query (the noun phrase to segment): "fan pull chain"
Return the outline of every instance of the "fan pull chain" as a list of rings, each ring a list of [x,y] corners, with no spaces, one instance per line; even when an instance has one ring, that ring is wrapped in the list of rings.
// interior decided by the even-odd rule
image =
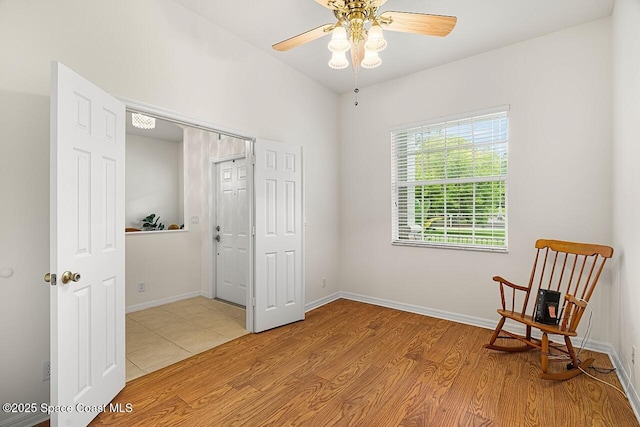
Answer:
[[[357,69],[356,67],[355,74],[355,78],[354,87],[355,85],[354,92],[354,106],[357,107],[358,105],[358,92],[359,94],[358,81],[357,83],[358,77]]]

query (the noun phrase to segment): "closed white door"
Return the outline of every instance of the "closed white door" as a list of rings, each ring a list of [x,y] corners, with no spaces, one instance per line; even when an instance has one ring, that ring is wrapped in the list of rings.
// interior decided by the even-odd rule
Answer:
[[[249,220],[246,159],[232,160],[217,164],[217,181],[218,185],[216,201],[217,205],[216,252],[216,297],[242,306],[246,306],[246,297],[249,269],[248,247],[249,243]]]
[[[125,321],[124,195],[125,107],[121,102],[61,64],[54,61],[52,68],[51,119],[51,188],[50,209],[51,231],[50,287],[51,405],[73,409],[69,411],[54,411],[51,415],[51,426],[85,426],[98,414],[97,407],[109,403],[125,384]]]
[[[302,150],[300,146],[259,140],[255,144],[255,185],[254,189],[255,201],[255,285],[254,331],[258,332],[304,319],[304,297],[302,195]]]

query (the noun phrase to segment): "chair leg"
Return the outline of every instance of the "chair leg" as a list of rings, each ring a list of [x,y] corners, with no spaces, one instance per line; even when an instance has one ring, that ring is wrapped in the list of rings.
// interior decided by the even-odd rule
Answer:
[[[568,353],[571,358],[574,368],[579,366],[579,363],[572,344],[570,337],[566,336],[564,337],[567,350]]]
[[[548,370],[548,365],[549,345],[549,341],[547,333],[543,333],[542,338],[541,358],[541,362],[542,374],[546,374]]]
[[[493,345],[498,337],[501,330],[504,325],[506,319],[505,317],[501,317],[500,321],[495,329],[493,334],[489,342],[489,345]]]
[[[518,352],[527,351],[535,348],[531,345],[526,344],[518,346],[505,346],[495,345],[496,340],[498,339],[506,320],[506,318],[502,317],[499,322],[494,331],[490,339],[489,343],[484,346],[485,348],[499,351],[510,352]],[[530,340],[530,328],[528,328],[528,335]]]

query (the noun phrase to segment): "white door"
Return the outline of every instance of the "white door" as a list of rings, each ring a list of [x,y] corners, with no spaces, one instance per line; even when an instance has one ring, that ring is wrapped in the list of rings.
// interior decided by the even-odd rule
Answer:
[[[255,185],[254,189],[255,201],[255,288],[254,331],[258,332],[304,319],[303,247],[302,200],[302,151],[300,146],[259,140],[255,144]]]
[[[217,163],[217,193],[216,202],[217,206],[216,249],[216,297],[228,301],[244,306],[246,305],[246,294],[249,270],[249,259],[248,255],[249,235],[248,230],[249,220],[246,158]]]
[[[55,274],[57,283],[50,285],[51,406],[72,407],[71,411],[58,411],[51,414],[51,426],[85,425],[97,415],[97,411],[86,411],[82,408],[108,404],[125,385],[125,362],[124,287],[125,283],[124,240],[124,198],[125,108],[122,103],[60,63],[54,62],[52,66],[51,119],[51,197],[50,201],[51,247],[50,273]]]

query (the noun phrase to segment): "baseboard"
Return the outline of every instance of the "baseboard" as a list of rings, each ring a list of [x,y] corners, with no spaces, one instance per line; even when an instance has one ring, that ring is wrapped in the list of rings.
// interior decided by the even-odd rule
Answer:
[[[335,293],[330,295],[311,302],[305,304],[305,312],[308,312],[312,310],[339,299],[342,298],[340,291]]]
[[[373,297],[347,292],[340,292],[342,298],[400,310],[455,322],[490,329],[494,329],[498,320],[491,320],[440,310],[404,303]]]
[[[609,344],[609,351],[605,352],[609,355],[613,365],[616,369],[616,373],[633,410],[635,415],[640,423],[640,400],[637,392],[631,382],[629,372],[626,370],[613,346]]]
[[[126,307],[126,313],[130,313],[146,309],[155,307],[174,302],[199,296],[209,297],[208,294],[198,291],[188,293],[174,296],[151,301]]]
[[[40,412],[30,413],[20,414],[14,417],[5,420],[0,422],[0,427],[20,427],[33,426],[43,422],[49,419],[50,417]]]

